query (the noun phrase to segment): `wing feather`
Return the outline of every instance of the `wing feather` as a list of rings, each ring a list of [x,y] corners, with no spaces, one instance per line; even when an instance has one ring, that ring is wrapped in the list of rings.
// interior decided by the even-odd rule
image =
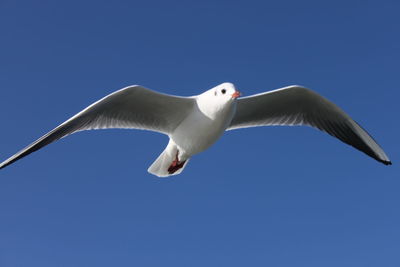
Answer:
[[[95,129],[120,128],[129,128],[149,130],[167,134],[174,130],[187,115],[193,107],[195,101],[191,98],[179,97],[159,93],[137,85],[133,85],[122,89],[110,94],[89,106],[77,114],[9,158],[0,164],[0,169],[5,167],[27,155],[57,140],[79,131]]]
[[[228,130],[248,127],[278,125],[307,125],[318,129],[325,132],[347,144],[352,146],[379,161],[387,165],[391,164],[390,160],[382,149],[371,136],[346,113],[333,103],[311,90],[300,86],[291,86],[264,93],[238,99],[237,110]]]

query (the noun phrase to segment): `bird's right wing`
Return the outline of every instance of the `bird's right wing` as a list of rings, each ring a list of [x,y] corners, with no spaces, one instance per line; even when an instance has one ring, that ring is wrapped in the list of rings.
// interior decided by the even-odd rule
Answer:
[[[137,85],[133,85],[122,89],[110,94],[89,106],[51,131],[0,164],[0,169],[33,152],[55,141],[73,133],[84,130],[114,128],[129,128],[149,130],[167,134],[171,133],[187,115],[192,110],[194,103],[194,99],[190,98],[173,96],[159,93]]]
[[[391,164],[390,160],[382,149],[370,135],[348,115],[340,108],[330,101],[311,90],[300,86],[291,86],[267,92],[238,99],[236,113],[228,129],[229,130],[250,127],[276,125],[307,125],[316,128],[325,132],[352,146],[379,161],[387,165]]]

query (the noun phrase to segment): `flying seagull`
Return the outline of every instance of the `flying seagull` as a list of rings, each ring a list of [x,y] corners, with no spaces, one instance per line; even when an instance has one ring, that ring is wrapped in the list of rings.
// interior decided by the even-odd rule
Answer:
[[[391,161],[382,149],[366,131],[337,106],[325,98],[311,90],[301,86],[295,85],[246,97],[239,98],[240,94],[232,83],[223,83],[199,95],[190,97],[180,97],[159,93],[138,85],[129,86],[112,93],[89,106],[80,112],[0,164],[0,169],[57,140],[76,132],[85,130],[113,128],[128,128],[149,130],[165,134],[169,137],[169,142],[165,149],[149,168],[148,172],[160,177],[165,177],[181,173],[192,156],[205,150],[218,140],[225,131],[249,127],[277,125],[307,125],[323,131],[354,147],[380,162],[386,165],[390,165]]]

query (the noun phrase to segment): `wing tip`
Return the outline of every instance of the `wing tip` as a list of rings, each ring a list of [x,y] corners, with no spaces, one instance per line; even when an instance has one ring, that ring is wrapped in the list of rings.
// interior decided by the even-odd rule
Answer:
[[[392,165],[392,162],[388,159],[375,158],[377,161],[382,163],[387,166],[390,165]]]
[[[0,170],[3,169],[13,163],[15,160],[8,160],[10,159],[6,160],[0,163]]]
[[[384,165],[389,166],[387,165],[392,165],[392,162],[390,161],[381,161]]]
[[[8,164],[0,164],[0,170],[6,167]]]

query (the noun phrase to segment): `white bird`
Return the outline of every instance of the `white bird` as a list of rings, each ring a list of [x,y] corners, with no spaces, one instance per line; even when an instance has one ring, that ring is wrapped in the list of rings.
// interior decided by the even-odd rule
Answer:
[[[232,83],[223,83],[197,96],[189,97],[182,97],[163,94],[150,90],[138,85],[130,86],[114,92],[94,103],[0,164],[0,169],[45,146],[59,139],[76,132],[84,130],[112,128],[127,128],[151,130],[165,134],[169,137],[169,142],[166,148],[149,168],[149,172],[160,177],[164,177],[181,173],[192,156],[205,150],[218,140],[225,131],[248,127],[278,125],[305,125],[317,128],[331,135],[352,146],[386,165],[390,166],[391,162],[385,153],[369,134],[343,111],[333,103],[309,89],[295,85],[246,97],[238,98],[240,94]]]

